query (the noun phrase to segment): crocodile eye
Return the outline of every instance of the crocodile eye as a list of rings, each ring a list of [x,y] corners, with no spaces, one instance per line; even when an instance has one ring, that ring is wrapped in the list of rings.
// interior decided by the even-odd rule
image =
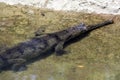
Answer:
[[[81,23],[80,26],[79,24],[77,28],[80,29],[86,29],[86,27],[84,23]]]

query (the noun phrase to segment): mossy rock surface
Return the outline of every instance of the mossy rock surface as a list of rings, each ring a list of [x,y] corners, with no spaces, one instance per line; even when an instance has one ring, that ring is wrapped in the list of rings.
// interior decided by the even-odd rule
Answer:
[[[55,11],[44,9],[37,9],[32,7],[17,5],[12,6],[4,4],[5,3],[0,3],[0,47],[6,46],[11,47],[18,44],[19,43],[31,38],[34,37],[34,32],[41,28],[45,27],[45,32],[48,33],[54,32],[65,29],[72,26],[77,25],[83,22],[87,25],[94,24],[98,23],[107,19],[113,18],[115,23],[111,25],[100,28],[95,30],[91,32],[85,37],[79,40],[76,40],[65,47],[65,50],[69,53],[61,56],[55,56],[53,51],[53,54],[43,59],[34,61],[30,64],[27,65],[27,70],[19,72],[14,72],[10,70],[1,72],[0,75],[0,80],[120,80],[120,28],[120,15],[113,16],[113,15],[96,14],[92,13],[92,14],[73,12],[69,12]]]

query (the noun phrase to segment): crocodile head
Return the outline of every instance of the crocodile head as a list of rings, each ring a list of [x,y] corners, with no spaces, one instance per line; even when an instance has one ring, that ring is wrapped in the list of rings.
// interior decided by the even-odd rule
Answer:
[[[83,23],[82,23],[78,25],[70,28],[67,30],[70,36],[69,36],[68,40],[73,38],[81,34],[82,33],[86,32],[87,30],[87,28],[85,24]]]

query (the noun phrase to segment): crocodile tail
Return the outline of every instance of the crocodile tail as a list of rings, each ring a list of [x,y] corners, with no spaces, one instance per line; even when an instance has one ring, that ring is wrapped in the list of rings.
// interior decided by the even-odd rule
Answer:
[[[88,31],[96,29],[100,27],[107,26],[105,25],[113,24],[115,22],[112,20],[108,20],[104,21],[104,22],[93,25],[88,25],[87,28]]]

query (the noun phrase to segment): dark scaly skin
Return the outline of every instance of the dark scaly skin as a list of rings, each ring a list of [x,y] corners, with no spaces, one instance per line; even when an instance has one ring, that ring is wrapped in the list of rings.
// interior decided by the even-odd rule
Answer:
[[[12,69],[14,70],[18,68],[22,65],[27,61],[29,61],[29,60],[38,56],[43,53],[44,53],[49,50],[54,49],[55,49],[56,54],[59,55],[61,55],[59,54],[66,52],[63,49],[63,47],[64,43],[71,39],[76,37],[83,33],[87,32],[88,31],[93,30],[100,27],[114,23],[113,22],[112,20],[108,20],[106,21],[105,21],[101,23],[95,25],[85,26],[85,24],[81,24],[77,26],[72,27],[65,30],[49,34],[41,35],[37,37],[31,39],[31,40],[21,43],[20,42],[17,46],[10,48],[12,49],[7,49],[6,51],[1,54],[0,55],[0,69],[1,69],[7,66],[12,65]]]

